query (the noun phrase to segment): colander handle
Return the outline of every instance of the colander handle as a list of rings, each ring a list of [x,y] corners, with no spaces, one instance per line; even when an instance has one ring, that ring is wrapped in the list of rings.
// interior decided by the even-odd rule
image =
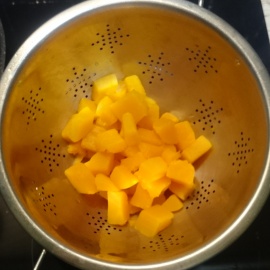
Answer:
[[[201,7],[203,7],[204,3],[204,0],[198,0],[198,5]]]

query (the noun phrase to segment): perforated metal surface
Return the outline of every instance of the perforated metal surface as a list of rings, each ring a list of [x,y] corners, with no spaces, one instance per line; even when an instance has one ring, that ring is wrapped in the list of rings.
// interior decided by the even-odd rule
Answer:
[[[127,268],[134,263],[147,267],[149,263],[157,264],[179,259],[179,267],[190,265],[190,258],[196,250],[203,251],[211,241],[218,238],[228,244],[236,235],[229,227],[240,222],[237,218],[250,208],[253,212],[260,204],[248,205],[258,194],[257,190],[263,193],[262,198],[266,196],[262,190],[267,184],[263,175],[268,153],[268,115],[263,84],[256,76],[248,57],[241,52],[218,32],[188,14],[188,5],[181,13],[158,5],[139,6],[132,2],[132,10],[128,4],[122,8],[117,6],[84,16],[55,32],[29,55],[19,57],[23,63],[9,86],[2,119],[3,153],[5,168],[12,190],[26,211],[25,224],[30,217],[42,230],[33,231],[30,225],[26,226],[36,239],[42,234],[44,247],[52,247],[51,237],[58,241],[53,251],[67,261],[83,268],[91,267],[93,258],[123,263],[117,266]],[[146,238],[129,226],[111,226],[106,221],[106,201],[98,196],[79,195],[71,186],[64,175],[64,171],[74,160],[67,152],[66,144],[61,137],[61,131],[69,118],[76,110],[81,97],[90,97],[93,81],[111,72],[116,73],[120,79],[127,75],[136,74],[140,77],[149,95],[159,102],[162,111],[171,111],[181,118],[191,121],[197,136],[204,133],[213,143],[213,150],[196,164],[196,190],[188,199],[183,210],[176,214],[173,224],[154,238]],[[53,23],[43,29],[44,33],[52,27]],[[99,267],[106,267],[99,261],[95,261]],[[34,37],[24,48],[33,43]]]

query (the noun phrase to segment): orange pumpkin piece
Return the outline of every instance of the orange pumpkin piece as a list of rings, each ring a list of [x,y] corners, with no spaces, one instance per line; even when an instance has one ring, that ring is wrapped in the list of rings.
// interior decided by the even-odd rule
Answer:
[[[138,76],[136,75],[132,75],[127,77],[124,79],[124,82],[127,88],[127,91],[132,92],[130,91],[135,91],[143,95],[146,95],[146,92]]]
[[[94,194],[97,192],[97,188],[96,188],[94,175],[90,169],[82,163],[77,163],[65,170],[65,174],[68,179],[72,185],[79,193],[88,194]]]
[[[192,164],[191,164],[185,160],[174,160],[168,165],[168,169],[166,175],[167,177],[172,179],[173,181],[181,184],[182,183],[189,183],[187,184],[193,183],[195,174],[195,170]]]
[[[134,194],[130,200],[130,204],[139,208],[144,209],[148,208],[152,205],[153,199],[148,192],[148,191],[143,188],[142,187],[140,183],[138,183],[136,187],[135,193]]]
[[[95,112],[96,110],[96,104],[93,100],[86,98],[82,98],[79,103],[78,107],[78,111],[80,111],[86,107],[88,107],[91,111]]]
[[[112,99],[108,96],[106,96],[102,98],[97,104],[95,116],[96,116],[96,124],[102,126],[106,127],[110,127],[111,126],[117,122],[117,118],[114,115],[111,110],[111,106],[113,103]]]
[[[171,195],[171,196],[166,199],[166,200],[162,205],[166,208],[171,212],[175,212],[178,211],[183,208],[183,202],[174,194]]]
[[[101,173],[106,175],[108,176],[111,172],[114,166],[114,154],[105,152],[96,152],[90,159],[90,160],[85,163],[85,167],[86,166],[91,170],[94,175]]]
[[[100,173],[95,176],[95,183],[98,191],[119,191],[119,189],[112,181],[107,175]]]
[[[116,91],[118,87],[118,80],[115,74],[111,74],[107,75],[95,80],[93,84],[91,99],[97,102],[107,95],[113,95]]]
[[[89,107],[85,107],[80,111],[72,116],[62,131],[62,137],[66,140],[72,142],[77,142],[79,141],[86,136],[91,129],[93,125],[93,123],[95,112],[89,109]]]
[[[154,131],[155,131],[164,143],[169,144],[175,144],[178,142],[177,137],[175,126],[175,122],[170,119],[165,118],[161,118],[155,121],[154,120],[153,127]]]
[[[123,114],[122,119],[122,126],[120,134],[121,134],[127,145],[128,146],[132,146],[138,144],[140,139],[139,136],[136,124],[134,118],[132,114],[128,112],[127,112]]]
[[[181,183],[173,182],[172,180],[170,187],[169,185],[169,190],[177,196],[183,201],[184,201],[189,197],[187,196],[191,195],[195,188],[195,184],[193,183]]]
[[[189,161],[191,163],[193,163],[203,155],[211,149],[212,145],[208,139],[204,136],[202,135],[199,137],[191,144],[186,148],[184,149],[182,153],[182,157]]]
[[[128,168],[123,165],[118,165],[117,167],[116,165],[111,173],[110,177],[113,183],[120,189],[126,189],[131,187],[138,183],[138,180],[136,176],[130,172]]]
[[[148,191],[149,195],[153,198],[159,197],[165,190],[167,190],[171,183],[171,179],[167,178],[168,177],[163,177],[163,178],[153,181],[147,181],[147,179],[143,179],[140,181],[141,185],[144,189]]]
[[[170,225],[174,216],[167,208],[161,205],[155,205],[151,207],[143,210],[142,210],[139,215],[135,222],[135,223],[134,227],[142,234],[148,237],[153,237]]]
[[[123,114],[128,112],[131,113],[134,119],[135,123],[138,123],[143,117],[147,115],[148,107],[147,109],[147,104],[144,96],[135,91],[130,91],[132,92],[127,92],[125,96],[116,101],[112,104],[111,108],[116,117],[121,121],[123,116]]]
[[[155,132],[155,131],[151,129],[139,128],[138,127],[138,132],[141,143],[142,142],[148,143],[156,145],[162,145],[163,143],[159,137]]]
[[[123,191],[115,191],[117,192],[112,191],[108,191],[107,193],[108,207],[108,212],[107,216],[109,225],[110,224],[117,225],[125,225],[129,218],[129,203],[127,194]]]
[[[150,181],[155,181],[162,178],[166,175],[167,169],[168,167],[166,162],[160,157],[155,157],[147,159],[146,160],[142,162],[140,166],[137,174],[139,178],[140,181],[147,181],[152,182]]]
[[[96,141],[97,151],[106,151],[112,153],[117,153],[121,152],[126,148],[126,144],[124,140],[120,135],[116,129],[111,129],[107,130],[103,131],[105,132],[98,133],[96,137]]]
[[[138,127],[144,128],[147,129],[152,129],[153,127],[153,123],[157,120],[159,119],[160,109],[158,105],[153,99],[146,96],[145,99],[147,105],[148,111],[147,109],[147,113],[138,123]]]
[[[182,151],[187,147],[192,144],[195,140],[195,134],[191,125],[190,122],[186,121],[181,121],[183,122],[176,123],[175,126],[177,137],[177,145],[180,151]]]

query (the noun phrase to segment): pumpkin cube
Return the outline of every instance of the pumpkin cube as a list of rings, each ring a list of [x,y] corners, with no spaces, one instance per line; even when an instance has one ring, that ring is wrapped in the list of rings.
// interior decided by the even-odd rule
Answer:
[[[123,114],[128,112],[131,113],[134,119],[135,123],[137,123],[146,115],[148,110],[146,101],[144,96],[134,91],[130,91],[132,92],[127,92],[127,94],[112,104],[111,108],[116,117],[121,121],[123,116]]]
[[[179,151],[177,151],[176,147],[173,145],[166,145],[164,148],[164,149],[161,154],[161,157],[169,164],[171,161],[179,159],[181,155]]]
[[[180,183],[193,183],[195,175],[195,170],[193,165],[187,161],[185,160],[173,160],[168,166],[166,176],[170,178],[175,182]]]
[[[172,194],[162,205],[166,208],[171,212],[175,212],[178,211],[183,208],[183,202],[174,194]]]
[[[85,149],[81,146],[81,142],[75,142],[77,143],[73,143],[69,144],[67,148],[67,152],[72,155],[73,155],[84,156],[82,157],[86,156],[87,153]]]
[[[189,121],[181,121],[183,122],[176,123],[175,126],[176,131],[177,135],[177,145],[180,151],[182,151],[187,147],[192,144],[195,140],[195,134]]]
[[[116,225],[125,225],[129,218],[129,203],[127,194],[123,191],[115,191],[117,192],[112,191],[108,191],[107,193],[108,205],[108,215],[107,219],[109,224]]]
[[[113,103],[112,99],[108,96],[104,96],[97,104],[96,111],[95,117],[96,115],[96,124],[102,126],[106,127],[110,127],[112,125],[117,122],[118,119],[115,117],[111,110],[111,106]]]
[[[99,126],[95,124],[94,124],[92,128],[88,134],[82,139],[81,144],[82,148],[83,148],[90,151],[95,152],[97,151],[97,147],[96,143],[97,135],[98,134],[105,131],[106,129],[103,127]]]
[[[162,118],[170,120],[174,122],[175,123],[177,123],[179,121],[178,117],[174,115],[175,114],[168,112],[166,112],[162,114],[160,118]]]
[[[134,194],[131,198],[130,200],[130,204],[139,208],[144,209],[148,208],[152,205],[153,199],[148,192],[148,191],[143,188],[142,187],[140,183],[138,183],[136,187],[135,193]]]
[[[160,156],[163,151],[164,147],[163,145],[155,145],[150,143],[140,142],[138,146],[139,147],[139,151],[146,157],[144,158],[150,158]]]
[[[68,179],[72,185],[79,193],[88,194],[94,194],[98,191],[97,190],[95,183],[95,179],[93,174],[91,170],[86,166],[82,163],[77,163],[72,165],[72,166],[65,170],[65,174]]]
[[[90,160],[85,163],[85,167],[86,165],[92,172],[95,175],[99,173],[100,173],[104,174],[108,176],[111,172],[113,168],[114,164],[114,154],[106,152],[96,152],[91,158]]]
[[[86,107],[88,107],[91,111],[95,112],[96,110],[96,104],[93,100],[86,98],[82,98],[79,103],[78,107],[78,111],[80,111]]]
[[[116,129],[109,129],[97,134],[96,141],[97,151],[107,151],[111,153],[116,153],[121,152],[126,148],[126,144],[124,140],[120,135]]]
[[[120,189],[126,189],[138,183],[138,180],[136,176],[129,171],[126,167],[122,165],[118,165],[117,167],[116,165],[111,173],[110,177],[113,183]]]
[[[165,190],[167,190],[171,183],[171,179],[167,178],[168,177],[163,177],[163,178],[153,181],[149,181],[146,179],[141,179],[140,183],[143,188],[148,191],[149,195],[153,198],[159,197]]]
[[[184,149],[182,153],[182,157],[189,161],[191,163],[193,163],[207,152],[211,149],[212,145],[208,139],[204,136],[202,135],[199,137],[191,144],[186,148]]]
[[[160,109],[160,108],[156,102],[152,99],[148,97],[146,97],[145,100],[147,104],[148,110],[147,115],[146,115],[138,122],[138,126],[142,128],[148,129],[152,129],[153,127],[153,123],[157,120],[159,119]]]
[[[112,181],[107,175],[100,173],[95,176],[95,183],[98,191],[119,191],[119,189]]]
[[[138,132],[137,127],[132,114],[128,112],[126,113],[124,113],[122,117],[122,126],[120,134],[121,134],[127,145],[128,146],[132,146],[138,144],[140,139],[139,136]]]
[[[138,151],[133,155],[125,158],[121,159],[121,165],[123,165],[128,168],[131,172],[134,172],[138,170],[141,163],[146,159],[142,153]]]
[[[169,185],[169,190],[177,196],[183,201],[185,201],[188,197],[188,196],[192,194],[192,193],[195,189],[195,184],[193,183],[181,183],[173,182],[172,180],[170,187]]]
[[[155,121],[154,120],[153,127],[154,131],[155,131],[164,143],[169,144],[175,144],[178,142],[177,137],[176,129],[175,128],[175,124],[172,120],[165,118],[161,118]]]
[[[72,116],[62,131],[62,137],[66,140],[73,142],[77,142],[81,140],[82,138],[86,136],[91,129],[93,125],[94,116],[94,112],[87,107],[86,107],[80,111]]]
[[[166,162],[160,157],[155,157],[147,159],[146,160],[142,162],[139,168],[138,172],[137,176],[138,175],[140,181],[147,181],[152,182],[150,181],[155,181],[164,177],[166,174],[168,166]]]
[[[142,234],[148,237],[153,237],[166,228],[172,223],[172,220],[174,215],[162,205],[155,205],[151,207],[143,210],[142,210],[139,215],[135,223],[135,229],[136,229]]]
[[[133,145],[135,146],[128,146],[120,153],[125,157],[131,157],[133,156],[141,150],[139,149],[138,145]]]
[[[138,128],[138,132],[141,143],[142,142],[148,143],[156,145],[162,145],[163,143],[159,137],[155,132],[154,130],[142,128]]]
[[[91,99],[97,102],[105,96],[109,95],[113,93],[117,90],[118,86],[118,80],[115,74],[111,74],[107,75],[95,80],[93,84]]]
[[[124,80],[125,83],[127,88],[127,91],[132,92],[130,91],[135,91],[143,95],[146,95],[146,92],[138,76],[136,75],[133,75],[126,77]]]

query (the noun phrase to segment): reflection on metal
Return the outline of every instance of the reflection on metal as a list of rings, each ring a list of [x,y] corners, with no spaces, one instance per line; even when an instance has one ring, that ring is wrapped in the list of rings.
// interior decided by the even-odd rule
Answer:
[[[44,249],[43,248],[42,252],[41,252],[39,257],[33,269],[34,270],[38,270],[46,254],[46,250]]]

